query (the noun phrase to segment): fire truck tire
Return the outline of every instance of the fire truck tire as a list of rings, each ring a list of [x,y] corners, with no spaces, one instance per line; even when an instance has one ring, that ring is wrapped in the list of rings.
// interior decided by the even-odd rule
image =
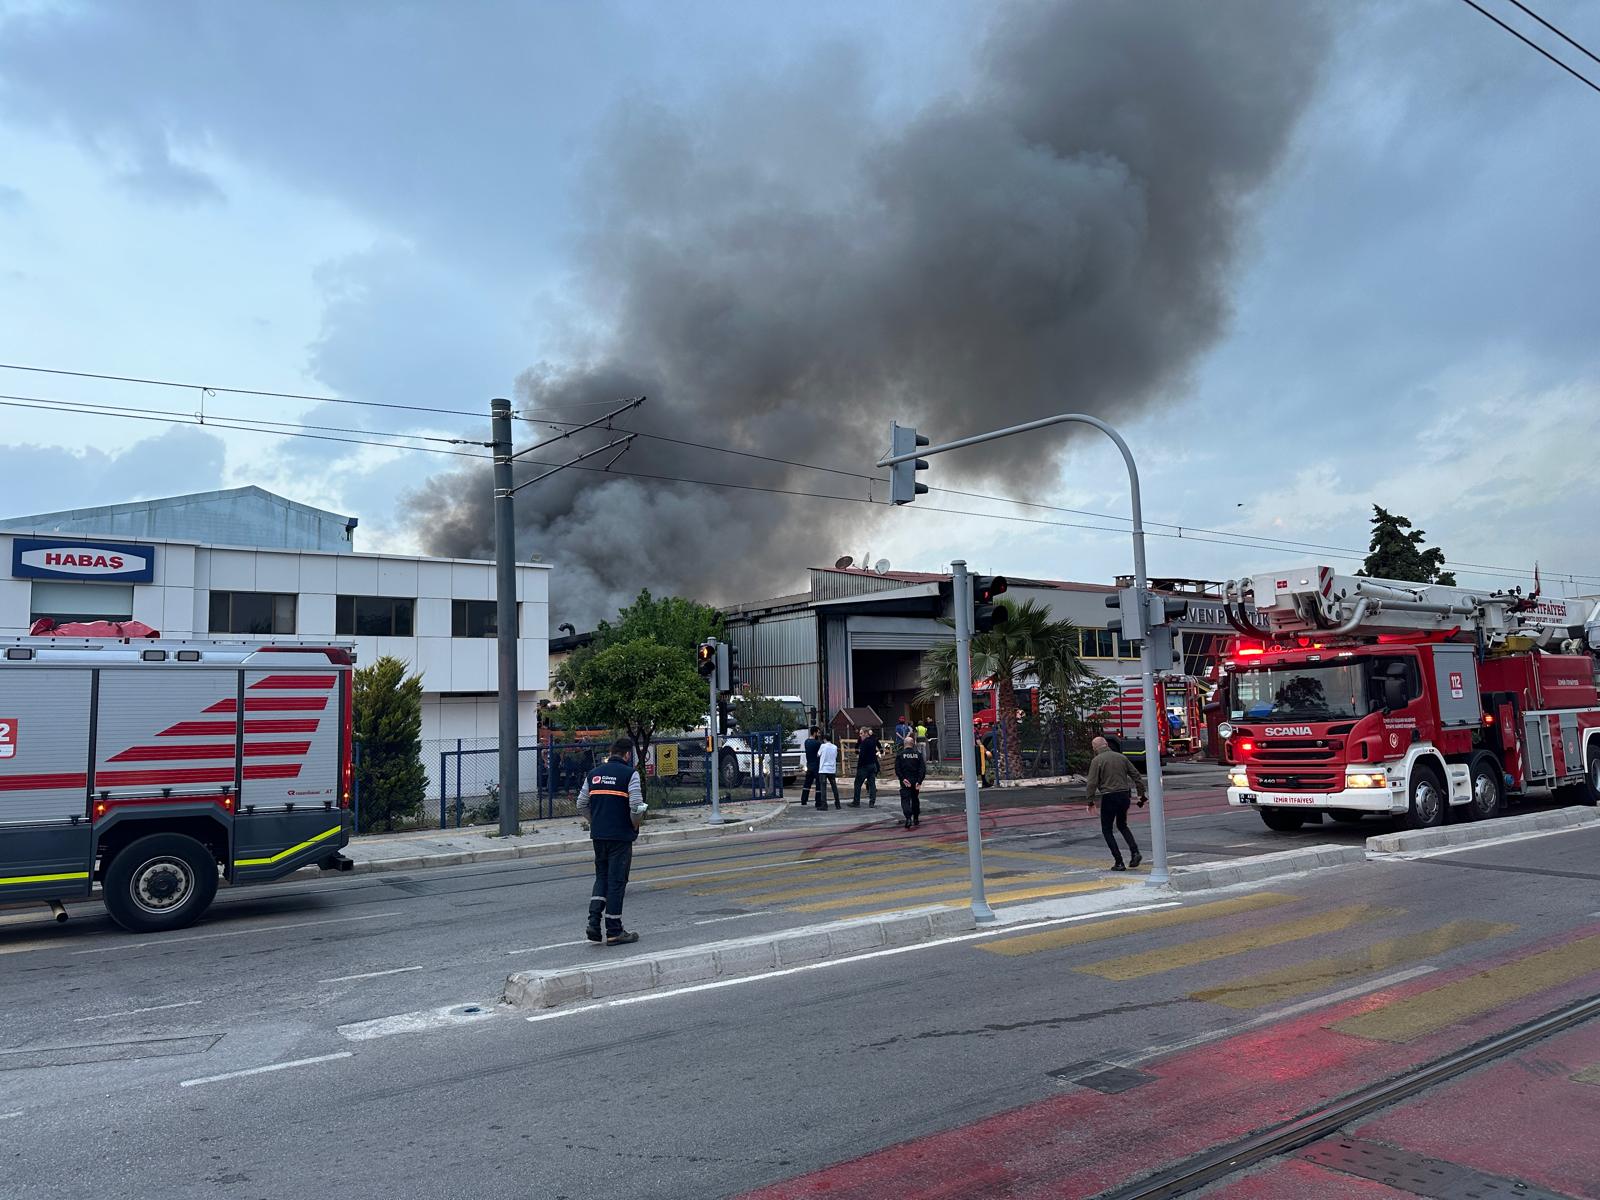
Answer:
[[[1600,745],[1589,750],[1585,783],[1578,786],[1580,802],[1590,806],[1600,805]]]
[[[218,868],[214,854],[197,840],[180,834],[162,833],[139,838],[118,852],[104,873],[103,898],[109,914],[117,924],[132,932],[160,932],[184,928],[203,914],[211,903],[218,887]]]
[[[1297,832],[1305,823],[1305,814],[1295,810],[1264,807],[1259,810],[1259,814],[1264,823],[1271,831],[1288,833]]]
[[[1500,763],[1492,754],[1480,752],[1471,759],[1469,767],[1471,799],[1461,810],[1467,820],[1488,820],[1500,814],[1504,802],[1503,772]]]
[[[737,758],[731,754],[723,754],[719,762],[719,784],[722,789],[733,789],[739,786],[742,776]]]
[[[1420,764],[1413,768],[1409,789],[1410,800],[1407,812],[1400,817],[1398,823],[1402,828],[1414,830],[1439,826],[1443,823],[1447,804],[1447,795],[1443,781],[1436,769],[1430,766]]]

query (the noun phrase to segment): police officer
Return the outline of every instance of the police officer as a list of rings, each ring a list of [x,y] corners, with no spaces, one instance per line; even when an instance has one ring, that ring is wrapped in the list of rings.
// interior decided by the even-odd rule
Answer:
[[[591,942],[602,942],[602,916],[604,920],[604,945],[636,943],[638,935],[623,928],[621,914],[630,869],[633,843],[643,822],[647,806],[643,798],[639,775],[633,766],[633,745],[628,738],[615,740],[608,760],[593,767],[586,776],[577,800],[578,814],[591,833],[595,860],[595,879],[590,900],[586,936]]]
[[[899,780],[904,828],[909,829],[920,825],[920,788],[926,775],[926,762],[913,737],[907,736],[894,761],[896,775]]]

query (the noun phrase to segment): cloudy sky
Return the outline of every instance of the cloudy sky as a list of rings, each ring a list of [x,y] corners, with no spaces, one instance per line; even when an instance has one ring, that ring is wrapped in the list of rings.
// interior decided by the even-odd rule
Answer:
[[[779,464],[640,438],[611,477],[575,472],[523,493],[522,551],[567,567],[566,612],[591,620],[640,583],[728,600],[778,594],[844,552],[934,570],[959,553],[984,570],[1097,580],[1128,570],[1126,482],[1110,445],[1088,436],[1039,435],[988,454],[934,459],[933,485],[1034,503],[1031,508],[941,491],[906,509],[638,479],[650,474],[881,500],[869,477],[893,416],[942,439],[1077,407],[1118,422],[1141,462],[1154,573],[1217,578],[1364,547],[1373,502],[1413,516],[1474,584],[1540,563],[1551,590],[1600,592],[1600,343],[1596,343],[1600,97],[1457,0],[1303,6],[1245,0],[1149,5],[928,2],[428,3],[0,0],[0,362],[210,385],[213,393],[0,369],[0,515],[251,483],[361,518],[361,548],[478,552],[488,544],[476,464],[444,454],[217,428],[218,420],[300,423],[329,438],[484,438],[475,417],[224,392],[236,388],[476,414],[497,394],[548,420],[584,421],[618,395],[651,394],[630,427],[791,461]],[[1546,0],[1534,7],[1580,41],[1600,50],[1600,7]],[[65,401],[141,411],[147,419],[58,411]],[[1502,0],[1483,0],[1499,16],[1561,48]]]

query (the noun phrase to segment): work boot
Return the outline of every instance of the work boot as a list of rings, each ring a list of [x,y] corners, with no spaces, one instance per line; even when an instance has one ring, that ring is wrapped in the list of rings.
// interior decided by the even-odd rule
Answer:
[[[1119,857],[1110,869],[1113,871],[1124,872],[1129,869]]]
[[[851,801],[850,807],[860,807],[861,803],[859,799]]]
[[[605,945],[610,946],[634,943],[639,940],[639,935],[635,932],[624,930],[619,930],[614,933],[608,932],[605,939]]]
[[[1137,868],[1142,863],[1142,854],[1136,849],[1132,851],[1131,857],[1128,862],[1129,869]]]

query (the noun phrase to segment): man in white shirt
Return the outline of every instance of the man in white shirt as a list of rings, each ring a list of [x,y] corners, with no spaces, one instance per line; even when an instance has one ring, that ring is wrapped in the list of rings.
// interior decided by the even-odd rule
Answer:
[[[833,806],[837,810],[842,806],[836,778],[838,767],[839,748],[831,734],[825,734],[819,748],[818,765],[818,808],[825,808],[828,788],[832,788]]]

